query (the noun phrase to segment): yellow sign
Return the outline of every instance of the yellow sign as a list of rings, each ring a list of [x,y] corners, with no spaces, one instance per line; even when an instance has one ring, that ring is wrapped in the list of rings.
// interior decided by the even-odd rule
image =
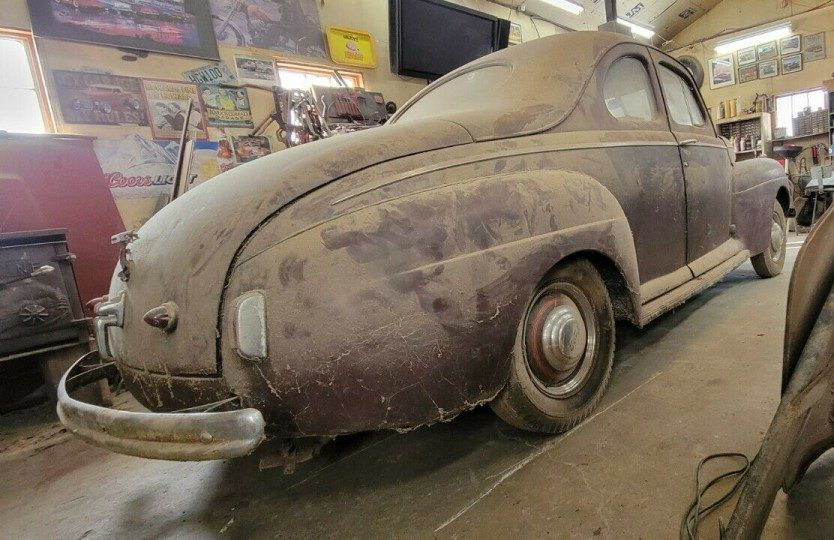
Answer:
[[[327,30],[327,39],[331,58],[334,63],[356,67],[371,68],[376,68],[376,60],[374,42],[372,37],[369,33],[351,29],[330,26]]]

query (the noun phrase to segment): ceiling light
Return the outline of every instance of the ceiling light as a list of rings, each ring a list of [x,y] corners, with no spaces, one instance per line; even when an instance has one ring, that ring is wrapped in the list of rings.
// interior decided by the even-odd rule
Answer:
[[[715,47],[715,51],[719,54],[727,54],[743,48],[754,46],[788,36],[791,32],[791,26],[787,25],[771,29],[758,33],[727,41],[720,43]]]
[[[650,29],[636,24],[632,22],[622,18],[618,18],[617,21],[631,28],[633,34],[649,39],[655,35],[654,31]]]
[[[543,2],[548,4],[559,8],[569,12],[575,15],[582,13],[584,11],[584,7],[568,0],[542,0]]]

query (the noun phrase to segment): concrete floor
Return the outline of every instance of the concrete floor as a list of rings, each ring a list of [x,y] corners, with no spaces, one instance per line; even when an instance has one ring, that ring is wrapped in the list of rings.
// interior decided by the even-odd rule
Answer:
[[[345,437],[325,448],[322,454],[288,477],[279,470],[259,472],[254,458],[212,463],[167,463],[122,456],[90,447],[60,431],[46,407],[0,416],[0,538],[172,538],[445,537],[452,538],[532,537],[673,538],[692,494],[695,464],[705,455],[725,450],[754,454],[778,404],[787,279],[799,246],[791,245],[786,273],[773,280],[759,280],[748,263],[715,287],[641,331],[620,326],[613,382],[597,413],[574,430],[557,438],[531,435],[506,427],[484,407],[446,423],[402,435],[384,432]],[[834,456],[828,454],[815,464],[793,496],[778,495],[765,534],[766,538],[834,538],[834,514],[828,501],[834,494]],[[704,538],[717,538],[716,518],[703,524]]]

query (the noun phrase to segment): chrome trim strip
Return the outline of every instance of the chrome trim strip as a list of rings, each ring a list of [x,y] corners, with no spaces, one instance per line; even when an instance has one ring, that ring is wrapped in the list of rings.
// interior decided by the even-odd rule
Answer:
[[[446,162],[429,165],[404,173],[395,176],[355,190],[347,193],[331,202],[332,207],[336,205],[379,188],[418,176],[463,165],[510,157],[573,150],[583,150],[626,147],[653,147],[658,146],[675,147],[679,146],[677,142],[669,141],[635,141],[631,142],[593,143],[566,144],[543,146],[521,150],[517,149],[496,152],[475,158],[470,157],[453,159]]]

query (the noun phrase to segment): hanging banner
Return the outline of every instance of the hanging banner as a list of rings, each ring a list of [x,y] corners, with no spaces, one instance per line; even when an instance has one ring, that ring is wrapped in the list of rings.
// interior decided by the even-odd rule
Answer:
[[[95,152],[110,188],[114,199],[155,198],[170,196],[174,181],[175,168],[178,156],[179,141],[156,141],[146,139],[137,134],[132,134],[122,140],[96,139],[93,144]]]

